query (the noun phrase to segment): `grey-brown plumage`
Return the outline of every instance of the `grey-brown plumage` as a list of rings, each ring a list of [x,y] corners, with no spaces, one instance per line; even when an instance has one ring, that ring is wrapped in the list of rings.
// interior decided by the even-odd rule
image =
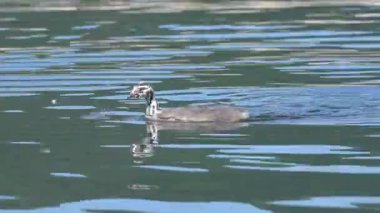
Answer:
[[[148,85],[143,85],[139,84],[139,85],[134,86],[130,93],[130,97],[143,97],[147,100],[146,116],[149,120],[166,121],[194,122],[235,122],[249,119],[249,113],[245,110],[240,108],[228,106],[197,106],[183,107],[160,109],[157,101],[154,96],[154,92],[153,88]]]
[[[162,109],[157,115],[157,120],[169,120],[173,121],[194,122],[211,122],[209,121],[218,122],[235,122],[248,119],[249,117],[249,113],[242,109],[233,107],[225,106],[220,106],[212,107],[200,106],[198,107],[194,106],[189,107],[183,107]]]

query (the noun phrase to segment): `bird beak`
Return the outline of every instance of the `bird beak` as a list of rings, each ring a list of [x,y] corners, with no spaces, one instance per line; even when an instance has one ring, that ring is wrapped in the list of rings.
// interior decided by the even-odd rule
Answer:
[[[134,85],[130,92],[129,97],[131,98],[132,97],[136,97],[136,93],[137,94],[135,86]]]

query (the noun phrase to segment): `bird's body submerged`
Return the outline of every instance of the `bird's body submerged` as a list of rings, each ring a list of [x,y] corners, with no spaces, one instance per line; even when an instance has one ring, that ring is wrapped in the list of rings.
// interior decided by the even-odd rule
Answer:
[[[234,122],[247,119],[249,116],[248,112],[240,109],[226,106],[210,107],[203,106],[201,107],[192,106],[190,107],[182,107],[162,109],[157,112],[156,116],[147,116],[148,119],[155,120],[177,121],[188,122]]]
[[[147,119],[157,121],[167,121],[190,122],[236,122],[249,119],[249,115],[248,111],[240,108],[228,106],[192,106],[186,107],[168,108],[160,109],[157,101],[154,96],[154,91],[150,86],[144,85],[138,85],[133,88],[131,92],[131,96],[136,97],[143,97],[147,100],[147,104],[146,115]]]

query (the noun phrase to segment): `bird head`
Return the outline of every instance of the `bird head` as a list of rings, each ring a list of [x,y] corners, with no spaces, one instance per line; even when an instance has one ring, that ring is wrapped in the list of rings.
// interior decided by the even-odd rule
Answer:
[[[153,88],[149,85],[140,83],[137,85],[133,86],[132,90],[130,92],[130,97],[138,98],[143,97],[151,96],[153,93]]]

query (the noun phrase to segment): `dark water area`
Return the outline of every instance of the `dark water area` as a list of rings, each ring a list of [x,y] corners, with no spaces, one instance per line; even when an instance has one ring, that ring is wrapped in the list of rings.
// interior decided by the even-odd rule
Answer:
[[[0,212],[372,212],[380,209],[380,1],[182,1],[19,1],[0,1]],[[252,119],[239,123],[184,123],[146,122],[144,101],[129,99],[129,92],[133,85],[141,81],[151,84],[162,107],[216,104],[233,105],[245,108],[251,113]]]

